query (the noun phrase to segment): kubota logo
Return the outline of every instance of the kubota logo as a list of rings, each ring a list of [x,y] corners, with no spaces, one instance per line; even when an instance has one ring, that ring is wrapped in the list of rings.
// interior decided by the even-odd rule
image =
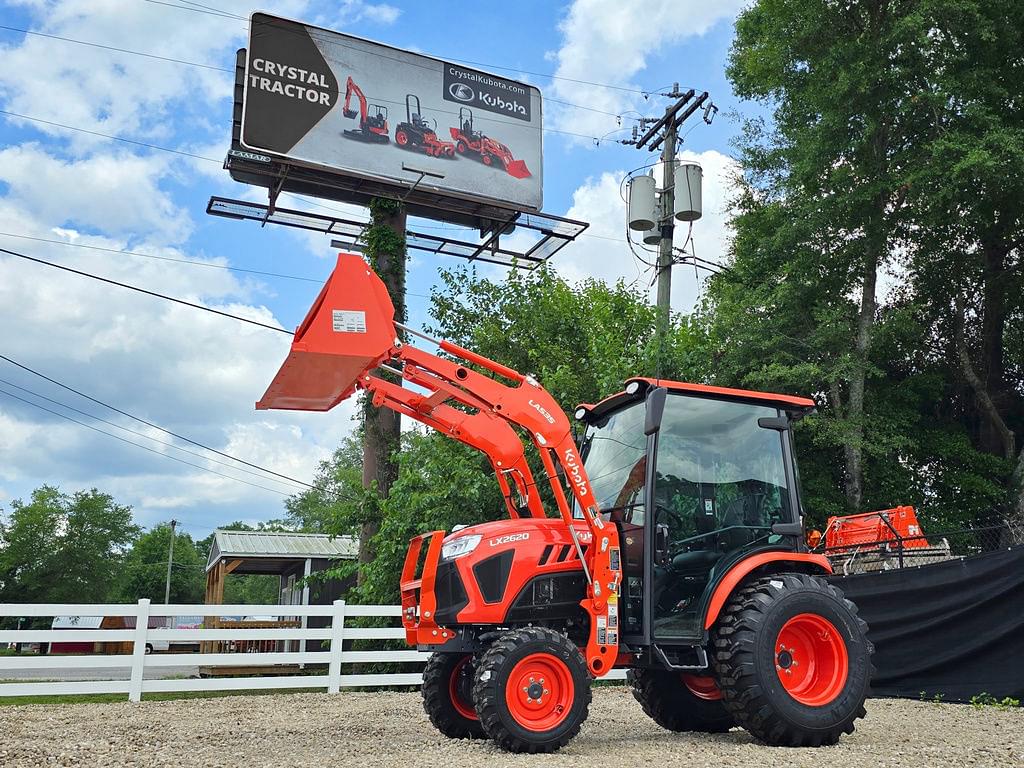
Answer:
[[[539,412],[545,419],[548,423],[553,425],[555,421],[554,417],[539,404],[535,402],[532,399],[528,401],[530,406]]]
[[[565,454],[565,464],[569,469],[572,480],[579,490],[581,494],[588,494],[587,485],[582,475],[581,469],[578,462],[578,458],[575,452],[572,448],[567,448]]]
[[[449,87],[449,92],[453,98],[459,101],[466,102],[472,102],[475,97],[475,93],[472,88],[463,83],[456,82],[451,84]]]

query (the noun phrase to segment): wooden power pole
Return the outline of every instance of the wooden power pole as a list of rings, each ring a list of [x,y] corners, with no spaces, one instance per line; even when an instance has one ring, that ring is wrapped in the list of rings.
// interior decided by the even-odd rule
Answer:
[[[406,319],[405,287],[407,262],[405,241],[406,225],[405,207],[400,201],[379,198],[370,203],[371,221],[364,238],[369,261],[386,286],[395,310],[395,320],[404,323]],[[363,402],[363,464],[362,483],[365,490],[376,486],[377,497],[386,499],[398,475],[398,466],[395,455],[400,445],[400,417],[398,413],[385,408],[374,408],[368,396]],[[364,578],[363,566],[375,559],[372,540],[379,530],[381,522],[378,510],[373,510],[362,525],[360,533],[358,583],[362,583]],[[378,368],[374,375],[394,381],[395,376]]]

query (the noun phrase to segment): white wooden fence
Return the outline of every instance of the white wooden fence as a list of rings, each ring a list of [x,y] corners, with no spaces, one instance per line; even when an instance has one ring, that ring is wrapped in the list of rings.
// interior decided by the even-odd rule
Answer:
[[[401,617],[401,606],[346,605],[341,599],[328,606],[276,605],[153,605],[146,599],[135,604],[0,604],[0,617],[55,617],[60,616],[135,617],[134,629],[92,629],[0,630],[0,648],[9,643],[73,643],[82,642],[131,643],[132,653],[117,655],[0,655],[0,681],[11,678],[8,672],[100,669],[127,670],[127,678],[113,680],[0,682],[0,696],[19,696],[127,693],[131,701],[139,702],[144,693],[198,691],[311,688],[336,693],[343,687],[420,685],[421,673],[342,674],[342,664],[425,662],[430,654],[414,650],[343,650],[344,640],[393,640],[406,638],[403,627],[345,627],[347,617]],[[331,620],[328,627],[172,629],[150,627],[150,617],[205,616],[243,616],[247,615],[290,617],[328,616]],[[277,676],[218,677],[174,679],[146,679],[146,669],[185,667],[264,667],[274,665],[325,665],[327,674],[284,674]],[[295,641],[300,650],[245,653],[146,653],[147,644],[179,643],[196,644],[209,641]],[[305,651],[308,640],[317,641],[322,650]],[[622,679],[625,673],[616,669],[604,679]]]
[[[135,604],[0,604],[0,617],[54,617],[58,616],[135,617],[134,629],[90,629],[0,630],[0,647],[10,643],[73,643],[84,642],[131,643],[132,653],[117,655],[26,655],[0,656],[0,680],[9,679],[8,671],[46,670],[127,669],[127,679],[113,680],[0,682],[0,696],[27,696],[61,694],[127,693],[131,701],[140,701],[143,693],[286,688],[320,688],[336,694],[341,687],[419,685],[421,673],[342,674],[342,664],[424,662],[430,655],[416,650],[343,650],[343,640],[384,640],[405,639],[402,627],[346,628],[346,617],[401,617],[401,606],[346,605],[341,599],[328,606],[276,605],[152,605],[148,599]],[[232,628],[196,629],[150,628],[150,617],[192,616],[234,616],[245,615],[301,617],[330,616],[330,626],[323,628]],[[146,669],[176,667],[265,667],[269,665],[311,665],[326,665],[326,674],[287,674],[280,676],[217,677],[178,679],[146,679]],[[146,653],[147,644],[179,643],[194,644],[208,641],[295,641],[300,650],[246,653]],[[306,651],[307,640],[319,641],[324,650]]]

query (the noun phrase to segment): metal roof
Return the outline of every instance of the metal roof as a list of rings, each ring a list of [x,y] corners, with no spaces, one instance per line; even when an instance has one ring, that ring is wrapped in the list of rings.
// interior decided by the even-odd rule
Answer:
[[[251,558],[271,558],[304,560],[308,558],[353,559],[358,555],[358,542],[351,536],[334,537],[324,534],[223,530],[217,529],[215,533],[208,560],[207,571],[221,559],[226,557],[246,559]]]

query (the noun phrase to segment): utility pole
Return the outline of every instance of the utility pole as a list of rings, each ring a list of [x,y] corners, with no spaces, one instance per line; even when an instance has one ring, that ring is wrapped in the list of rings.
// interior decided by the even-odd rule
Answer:
[[[638,215],[634,223],[632,193],[630,205],[630,228],[647,230],[653,220],[658,242],[658,254],[656,264],[657,297],[655,334],[656,354],[656,377],[664,373],[668,363],[668,340],[671,324],[671,273],[675,258],[673,238],[676,218],[695,219],[690,213],[680,213],[675,210],[675,171],[679,127],[698,110],[704,106],[703,120],[709,125],[717,108],[708,101],[709,95],[706,91],[698,96],[693,88],[681,93],[677,82],[670,93],[658,94],[678,101],[667,108],[662,118],[642,118],[634,128],[632,138],[619,143],[654,152],[661,146],[662,188],[660,192],[660,201],[653,211],[637,211]],[[647,128],[641,137],[638,129]],[[647,197],[649,204],[654,198]]]
[[[165,590],[165,605],[169,604],[171,579],[173,560],[174,543],[177,521],[173,518],[170,522],[170,540],[167,566]]]
[[[661,218],[658,224],[661,236],[657,266],[656,336],[657,342],[656,376],[660,378],[667,364],[668,352],[668,338],[670,327],[670,310],[672,267],[674,261],[673,246],[674,224],[674,178],[677,137],[677,128],[674,121],[668,120],[661,158],[663,177],[663,188],[659,213]]]

